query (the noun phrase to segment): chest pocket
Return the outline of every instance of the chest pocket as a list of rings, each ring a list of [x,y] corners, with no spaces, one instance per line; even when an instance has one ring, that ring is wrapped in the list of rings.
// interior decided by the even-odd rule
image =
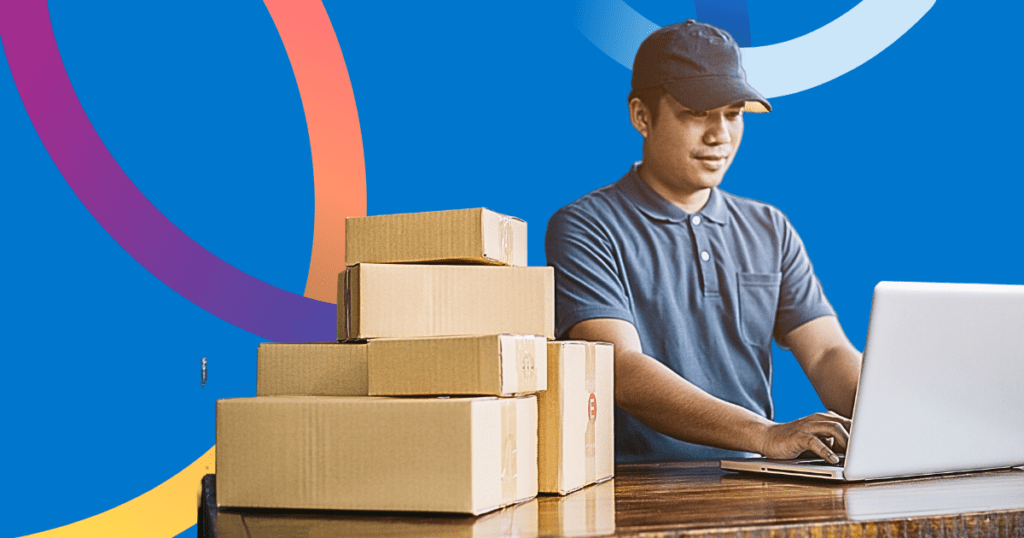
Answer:
[[[781,281],[782,277],[781,273],[741,273],[737,273],[738,281],[739,316],[739,330],[742,340],[748,345],[762,347],[770,344],[777,311]]]

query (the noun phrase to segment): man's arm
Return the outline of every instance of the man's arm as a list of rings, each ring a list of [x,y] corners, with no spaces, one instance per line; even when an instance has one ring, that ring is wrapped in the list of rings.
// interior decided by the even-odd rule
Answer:
[[[823,316],[802,324],[785,335],[784,342],[788,345],[808,377],[826,408],[846,417],[852,416],[854,400],[859,379],[862,356],[848,340],[836,317],[832,316]]]
[[[849,420],[829,414],[817,414],[787,423],[775,423],[744,408],[716,398],[689,382],[655,359],[643,354],[638,333],[631,323],[616,319],[593,319],[578,323],[569,330],[568,337],[574,339],[611,342],[615,345],[615,399],[617,405],[648,426],[667,435],[684,441],[735,450],[755,452],[774,458],[793,458],[808,449],[830,462],[837,462],[835,454],[821,439],[828,437],[834,438],[836,447],[845,448],[848,438]]]

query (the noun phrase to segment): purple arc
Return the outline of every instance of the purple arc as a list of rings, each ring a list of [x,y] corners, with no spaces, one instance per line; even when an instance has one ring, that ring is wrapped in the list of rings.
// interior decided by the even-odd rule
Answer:
[[[122,170],[94,129],[75,93],[59,54],[46,3],[42,1],[0,2],[0,36],[15,84],[31,121],[48,153],[72,190],[95,219],[118,244],[154,276],[191,302],[221,319],[263,338],[280,342],[332,341],[336,339],[336,305],[307,298],[270,285],[232,266],[204,248],[179,229],[153,205]]]

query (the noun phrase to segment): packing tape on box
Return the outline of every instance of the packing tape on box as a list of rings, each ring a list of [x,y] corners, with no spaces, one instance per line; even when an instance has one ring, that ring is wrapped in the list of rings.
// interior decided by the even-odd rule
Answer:
[[[513,230],[513,219],[507,215],[498,214],[499,222],[499,230],[501,242],[501,261],[508,265],[512,265],[514,250],[514,244],[512,236]]]
[[[345,340],[349,340],[352,336],[351,319],[351,287],[350,283],[351,273],[351,268],[346,268],[344,275],[344,305],[345,327]]]
[[[597,412],[596,391],[596,345],[587,342],[586,347],[585,382],[585,390],[588,395],[588,422],[585,435],[585,484],[591,484],[596,478],[596,416]]]
[[[538,382],[536,372],[536,355],[535,350],[536,340],[534,336],[522,335],[513,335],[516,346],[516,361],[518,377],[518,383],[517,392],[522,393],[536,390]]]
[[[501,469],[502,499],[502,507],[516,502],[517,498],[517,443],[516,434],[517,430],[516,399],[510,398],[508,399],[500,399],[501,417],[501,440],[502,444],[501,455],[502,460]]]

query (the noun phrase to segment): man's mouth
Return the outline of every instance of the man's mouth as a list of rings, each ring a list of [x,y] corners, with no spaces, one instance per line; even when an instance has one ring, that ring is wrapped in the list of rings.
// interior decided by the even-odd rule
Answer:
[[[728,158],[728,154],[695,154],[694,157],[701,160],[724,160]]]
[[[713,171],[718,170],[724,166],[728,160],[728,155],[707,154],[705,155],[695,155],[694,158],[701,162],[704,168]]]

